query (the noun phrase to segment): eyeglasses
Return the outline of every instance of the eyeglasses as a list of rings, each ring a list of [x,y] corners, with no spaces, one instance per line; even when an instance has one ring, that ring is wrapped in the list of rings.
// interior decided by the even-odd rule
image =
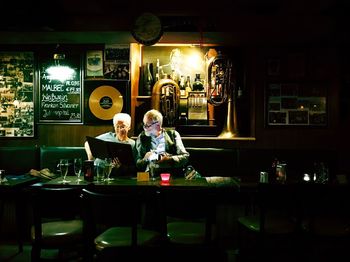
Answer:
[[[115,125],[115,129],[119,129],[118,128],[120,129],[124,129],[128,127],[125,125]]]
[[[143,127],[146,129],[150,128],[152,125],[153,127],[153,125],[158,123],[158,121],[154,121],[156,122],[152,122],[151,124],[143,124]]]

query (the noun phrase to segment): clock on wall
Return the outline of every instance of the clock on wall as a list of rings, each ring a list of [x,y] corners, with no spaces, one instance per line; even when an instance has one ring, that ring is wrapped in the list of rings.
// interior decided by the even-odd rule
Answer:
[[[154,44],[158,42],[162,36],[163,32],[161,21],[158,16],[155,15],[151,13],[143,13],[137,18],[135,22],[132,30],[132,34],[136,41],[144,45],[149,46]]]

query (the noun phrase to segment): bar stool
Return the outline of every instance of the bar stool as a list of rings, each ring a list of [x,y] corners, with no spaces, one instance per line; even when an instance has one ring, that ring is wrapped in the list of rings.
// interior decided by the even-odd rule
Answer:
[[[41,188],[35,188],[32,193],[33,219],[33,225],[31,230],[32,248],[31,256],[33,261],[39,261],[41,257],[42,249],[57,249],[63,252],[59,252],[59,258],[64,261],[64,252],[61,250],[74,250],[75,256],[79,257],[79,249],[81,249],[83,245],[83,222],[80,218],[81,214],[80,189],[76,188],[55,188],[43,187]]]
[[[237,218],[237,238],[239,257],[244,257],[253,255],[257,257],[268,256],[278,256],[293,250],[293,255],[298,255],[297,237],[300,229],[300,206],[297,185],[277,184],[260,183],[254,196],[253,210],[248,214]],[[245,236],[246,241],[243,243],[243,236]]]
[[[304,217],[302,221],[302,226],[305,234],[306,244],[309,248],[309,254],[311,259],[322,260],[337,261],[350,259],[349,249],[350,243],[350,208],[349,204],[350,194],[350,190],[349,185],[325,184],[303,184],[301,191],[303,195],[303,202],[302,204]]]
[[[147,247],[151,248],[161,243],[161,234],[156,231],[144,229],[140,226],[141,216],[141,201],[136,189],[121,189],[110,191],[92,186],[88,189],[83,189],[82,194],[84,213],[84,233],[86,241],[85,243],[87,260],[91,261],[95,255],[99,260],[112,259],[124,259],[128,256],[128,259],[135,258],[141,258],[140,253],[141,247]]]
[[[198,187],[165,187],[161,189],[163,220],[163,235],[167,240],[169,253],[173,254],[171,258],[177,255],[179,260],[192,258],[203,261],[211,261],[209,260],[221,261],[221,255],[225,256],[223,251],[216,245],[216,229],[215,225],[216,217],[215,195],[210,188]]]

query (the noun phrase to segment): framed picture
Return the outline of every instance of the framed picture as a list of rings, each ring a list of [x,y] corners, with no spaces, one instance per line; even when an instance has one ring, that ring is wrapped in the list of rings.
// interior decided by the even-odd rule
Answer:
[[[107,79],[116,80],[120,80],[129,81],[130,79],[130,66],[129,62],[106,61],[105,61],[104,72],[104,78]]]
[[[113,45],[106,45],[105,48],[105,61],[130,61],[130,49],[129,45],[115,44],[111,44]]]
[[[32,52],[20,52],[11,51],[7,52],[0,52],[0,138],[11,137],[35,137],[35,132],[34,95],[34,56]]]
[[[99,81],[95,80],[86,80],[84,86],[84,123],[90,125],[111,125],[112,123],[113,116],[117,113],[121,112],[130,113],[130,95],[129,90],[130,90],[128,81],[111,81],[103,80]]]
[[[101,50],[94,50],[92,51],[87,51],[86,54],[86,77],[103,77],[103,51]]]
[[[322,83],[300,83],[268,83],[265,92],[266,100],[265,104],[266,110],[266,121],[268,126],[326,126],[327,124],[327,86]]]

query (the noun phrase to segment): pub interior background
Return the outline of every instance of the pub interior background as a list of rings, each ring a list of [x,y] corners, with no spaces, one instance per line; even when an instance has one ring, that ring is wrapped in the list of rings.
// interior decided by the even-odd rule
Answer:
[[[350,73],[349,52],[346,47],[349,41],[346,12],[350,6],[344,1],[296,1],[240,1],[223,1],[217,6],[180,2],[167,6],[159,0],[146,10],[141,7],[133,6],[126,1],[121,3],[112,1],[93,1],[85,2],[55,1],[50,7],[42,1],[32,3],[24,2],[19,4],[7,3],[1,17],[1,51],[33,51],[35,55],[46,49],[48,53],[54,52],[57,45],[66,53],[80,53],[83,58],[88,50],[102,50],[105,46],[114,44],[129,45],[136,50],[130,58],[130,92],[128,96],[131,114],[135,121],[136,107],[146,103],[138,98],[139,94],[139,45],[131,35],[131,31],[136,18],[145,11],[150,11],[161,19],[164,32],[159,43],[208,45],[212,44],[225,46],[231,52],[240,57],[237,64],[242,97],[237,100],[237,124],[241,134],[233,139],[225,139],[202,136],[183,136],[185,146],[209,146],[235,148],[287,148],[297,149],[310,148],[314,149],[323,148],[335,149],[339,154],[339,172],[346,172],[346,160],[350,157],[346,145],[349,128],[349,89]],[[319,86],[326,87],[326,114],[325,125],[267,125],[266,88],[274,83]],[[74,124],[38,123],[36,118],[35,123],[35,137],[1,138],[1,146],[37,145],[58,146],[82,146],[86,135],[94,136],[111,129],[111,124],[100,125]],[[269,72],[274,61],[278,61],[278,74]],[[133,121],[132,135],[137,136],[136,123]]]
[[[0,146],[12,147],[27,146],[51,146],[82,147],[87,136],[95,136],[112,129],[111,121],[87,121],[85,92],[97,86],[116,82],[102,76],[86,77],[86,56],[88,51],[104,51],[107,46],[128,46],[131,60],[123,62],[129,67],[130,77],[127,81],[118,82],[125,86],[125,105],[133,120],[131,134],[135,138],[140,130],[137,125],[141,123],[140,115],[150,106],[151,98],[144,94],[144,69],[147,58],[142,61],[142,50],[149,48],[138,43],[131,33],[135,21],[143,12],[151,12],[160,18],[163,26],[163,34],[155,47],[163,45],[194,44],[200,51],[221,46],[233,59],[237,86],[242,90],[236,101],[238,135],[232,138],[224,138],[207,134],[207,129],[181,130],[185,147],[211,147],[249,150],[260,149],[304,151],[310,149],[336,153],[337,173],[349,175],[348,164],[350,157],[347,137],[350,132],[350,52],[348,48],[350,40],[348,9],[350,4],[340,0],[308,1],[248,0],[224,1],[208,4],[189,2],[184,0],[168,3],[158,0],[146,3],[147,9],[129,1],[120,2],[111,0],[75,1],[62,0],[49,2],[41,1],[19,3],[14,1],[4,4],[0,18],[0,52],[34,52],[34,89],[35,137],[18,136],[14,137],[0,137]],[[63,123],[39,121],[38,88],[39,62],[57,51],[81,58],[82,100],[82,119],[76,123],[68,122]],[[294,124],[286,124],[277,115],[277,126],[268,116],[274,113],[269,103],[273,90],[283,86],[292,89],[296,86],[314,90],[320,90],[326,101],[320,123],[316,118],[314,124],[305,123],[305,115],[296,115]],[[225,104],[217,108],[212,108],[218,126],[215,132],[221,130],[227,114]],[[255,162],[255,153],[250,162]]]

